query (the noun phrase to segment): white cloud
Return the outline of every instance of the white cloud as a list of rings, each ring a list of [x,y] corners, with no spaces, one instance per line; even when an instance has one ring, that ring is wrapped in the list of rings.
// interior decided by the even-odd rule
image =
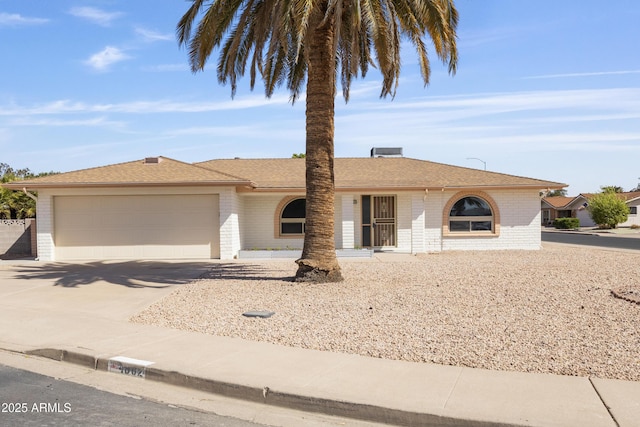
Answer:
[[[9,26],[32,25],[37,25],[44,24],[50,21],[47,19],[41,18],[25,17],[19,14],[0,13],[0,26]]]
[[[149,101],[137,101],[109,104],[90,104],[65,100],[54,101],[46,104],[27,107],[23,107],[12,105],[8,107],[0,105],[0,116],[54,115],[59,114],[84,113],[123,113],[144,114],[167,113],[192,113],[218,111],[237,110],[267,106],[285,106],[289,107],[288,96],[282,95],[277,95],[268,100],[258,94],[232,100],[215,102],[178,102],[169,100]]]
[[[522,77],[522,79],[547,79],[560,78],[583,77],[603,76],[614,75],[621,75],[636,74],[640,74],[640,70],[624,70],[622,71],[615,71],[593,72],[572,73],[558,74],[554,74]]]
[[[142,67],[142,71],[151,72],[174,72],[176,71],[187,72],[191,71],[187,63],[177,63],[175,64],[164,64],[154,65]]]
[[[563,90],[553,91],[527,91],[507,93],[492,93],[439,97],[424,97],[409,101],[397,101],[382,104],[369,102],[355,105],[357,113],[373,121],[377,115],[386,120],[408,120],[415,116],[434,124],[438,124],[493,115],[503,115],[528,112],[530,119],[533,113],[545,115],[557,122],[561,116],[575,116],[578,111],[582,114],[598,114],[603,120],[607,114],[613,119],[619,119],[621,115],[634,117],[640,114],[640,89],[626,88],[624,89]],[[349,106],[336,109],[348,117],[350,109]]]
[[[118,128],[123,127],[126,123],[119,121],[115,121],[109,120],[105,117],[99,117],[87,119],[74,119],[70,120],[62,119],[42,119],[24,118],[22,117],[9,123],[14,126],[26,126],[31,127],[35,126],[52,127],[105,127]]]
[[[107,27],[111,25],[112,21],[123,15],[123,13],[119,12],[110,12],[104,11],[100,9],[91,7],[75,7],[69,10],[70,14],[79,18],[85,19],[92,22],[102,26]]]
[[[136,34],[142,37],[144,41],[148,42],[163,41],[170,41],[174,39],[173,34],[165,34],[146,29],[138,26],[135,30]]]
[[[84,63],[98,71],[107,71],[110,66],[116,63],[130,58],[130,56],[126,55],[122,50],[116,47],[108,46],[101,51],[93,55],[87,60]]]

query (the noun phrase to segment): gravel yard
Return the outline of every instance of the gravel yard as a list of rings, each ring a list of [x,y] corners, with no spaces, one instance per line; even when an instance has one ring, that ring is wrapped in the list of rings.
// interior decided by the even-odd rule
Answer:
[[[307,284],[290,282],[297,267],[291,260],[275,261],[220,262],[214,265],[208,277],[183,286],[131,319],[135,322],[298,347],[383,358],[500,370],[538,372],[640,381],[640,305],[614,297],[611,290],[624,288],[624,295],[636,295],[640,288],[640,253],[610,251],[548,244],[542,251],[454,252],[409,257],[388,255],[372,260],[341,259],[345,281],[337,284]],[[245,318],[242,313],[250,310],[269,310],[277,313],[269,319]]]

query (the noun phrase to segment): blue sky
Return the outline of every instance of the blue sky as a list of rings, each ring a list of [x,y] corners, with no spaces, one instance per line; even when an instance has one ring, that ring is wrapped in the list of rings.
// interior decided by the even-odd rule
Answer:
[[[628,190],[639,184],[640,172],[640,2],[634,0],[578,1],[459,0],[459,72],[452,78],[434,56],[431,83],[424,89],[410,43],[405,45],[401,82],[395,99],[379,99],[380,77],[375,69],[352,86],[350,103],[336,99],[336,157],[368,156],[371,146],[403,146],[405,156],[473,168],[486,166],[488,170],[567,183],[569,195],[598,191],[601,185],[616,185]],[[304,99],[292,106],[284,88],[267,100],[260,85],[251,93],[248,78],[240,81],[237,95],[232,101],[229,88],[217,83],[214,60],[206,72],[193,75],[188,69],[187,54],[175,41],[175,25],[189,5],[183,0],[84,0],[28,1],[0,0],[0,58],[0,162],[37,172],[68,171],[162,155],[189,162],[221,158],[289,157],[304,150]]]

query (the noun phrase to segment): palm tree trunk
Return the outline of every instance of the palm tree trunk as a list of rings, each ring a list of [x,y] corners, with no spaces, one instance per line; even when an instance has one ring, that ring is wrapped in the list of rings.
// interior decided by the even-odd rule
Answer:
[[[335,282],[343,280],[335,251],[334,228],[334,194],[335,190],[333,165],[334,161],[334,105],[336,86],[334,43],[334,29],[331,21],[321,25],[324,15],[324,6],[312,13],[309,24],[311,32],[308,54],[308,78],[306,96],[306,212],[304,245],[301,258],[295,262],[299,265],[296,275],[296,281]]]

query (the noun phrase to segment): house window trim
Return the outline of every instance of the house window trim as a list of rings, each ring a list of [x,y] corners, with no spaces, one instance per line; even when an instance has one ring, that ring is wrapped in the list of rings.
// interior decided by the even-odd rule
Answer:
[[[442,215],[442,232],[445,237],[465,238],[472,237],[498,237],[500,234],[500,212],[494,199],[488,194],[482,191],[460,191],[451,197],[445,206]],[[456,202],[467,197],[475,197],[483,200],[490,206],[493,216],[492,222],[493,226],[491,232],[483,231],[471,231],[467,232],[463,231],[456,231],[452,232],[449,228],[450,212]],[[466,217],[472,219],[475,217]]]
[[[299,199],[305,199],[305,195],[294,195],[285,197],[280,201],[275,211],[274,220],[274,237],[278,239],[304,239],[304,232],[300,234],[284,234],[281,232],[282,216],[284,209],[292,202]]]

